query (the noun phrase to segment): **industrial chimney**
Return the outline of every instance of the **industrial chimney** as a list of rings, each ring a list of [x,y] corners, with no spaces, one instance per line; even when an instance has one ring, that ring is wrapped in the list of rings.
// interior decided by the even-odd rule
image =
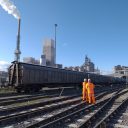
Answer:
[[[15,61],[19,62],[20,60],[20,53],[21,55],[20,46],[20,25],[21,19],[18,19],[18,27],[17,40],[16,48],[15,53]]]

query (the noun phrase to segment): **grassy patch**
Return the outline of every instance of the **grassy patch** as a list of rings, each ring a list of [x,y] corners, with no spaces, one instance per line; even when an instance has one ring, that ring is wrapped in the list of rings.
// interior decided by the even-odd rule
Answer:
[[[10,93],[15,92],[14,88],[10,87],[4,87],[0,88],[0,94],[5,93]]]

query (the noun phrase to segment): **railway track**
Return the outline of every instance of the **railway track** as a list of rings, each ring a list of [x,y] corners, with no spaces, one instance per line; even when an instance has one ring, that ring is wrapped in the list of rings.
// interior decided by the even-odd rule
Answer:
[[[121,104],[123,104],[125,99],[126,100],[127,100],[128,90],[125,90],[121,92],[118,92],[111,97],[104,105],[97,109],[96,108],[91,116],[89,113],[89,118],[86,119],[85,122],[81,124],[78,128],[85,128],[83,127],[96,128],[107,127],[106,122],[110,119],[108,118],[112,118],[116,111],[118,111],[119,107],[120,109]]]
[[[116,107],[118,108],[114,109],[113,110],[106,118],[105,117],[103,121],[106,127],[111,128],[128,128],[128,96],[127,95],[125,96],[121,99],[120,99],[119,103],[122,99],[123,101]]]
[[[38,108],[32,112],[31,112],[24,114],[23,113],[20,115],[16,115],[14,119],[14,115],[13,118],[13,122],[14,122],[12,125],[12,119],[8,118],[9,119],[8,121],[6,117],[6,120],[0,120],[2,122],[1,126],[3,125],[3,127],[6,122],[10,123],[9,122],[9,120],[11,120],[11,124],[10,127],[12,126],[14,128],[31,127],[40,127],[38,126],[42,125],[42,120],[43,122],[43,124],[48,121],[50,119],[50,121],[54,118],[54,115],[56,118],[57,114],[57,113],[62,116],[64,116],[63,113],[66,114],[67,114],[66,110],[67,111],[71,112],[71,109],[74,108],[73,111],[79,110],[81,107],[85,107],[87,105],[85,105],[86,103],[85,102],[81,102],[81,97],[78,97],[71,99],[71,96],[69,99],[63,102],[62,101],[57,103],[55,103],[48,105],[42,107],[42,109],[40,106],[40,109]],[[105,93],[103,93],[98,96],[98,98],[104,97],[102,96],[107,94]],[[16,122],[21,122],[19,123],[14,123]],[[22,120],[24,119],[24,121],[20,121]],[[51,119],[49,118],[53,118]],[[18,120],[15,120],[16,119]],[[3,123],[4,122],[4,124]]]
[[[87,108],[90,110],[94,109],[96,105],[89,105],[84,102],[81,102],[81,97],[74,95],[76,96],[64,96],[51,98],[47,98],[45,101],[42,97],[42,101],[36,103],[23,106],[7,108],[7,109],[0,110],[0,127],[5,128],[3,127],[16,128],[20,128],[24,127],[28,128],[43,127],[49,127],[54,126],[54,128],[59,127],[59,128],[62,126],[58,126],[58,123],[57,124],[57,125],[52,122],[53,124],[49,123],[52,121],[56,122],[59,119],[65,120],[64,127],[73,127],[71,126],[73,125],[68,123],[71,122],[70,117],[69,119],[70,115],[72,119],[73,116],[76,117],[80,117],[82,112],[83,114],[85,113],[81,111],[83,110],[84,112]],[[107,100],[109,100],[113,93],[114,94],[115,94],[114,90],[108,91],[105,92],[100,94],[97,98],[97,104],[102,104],[101,105],[102,106]],[[76,116],[79,112],[81,114],[78,116]],[[76,115],[72,115],[73,112]],[[63,123],[61,122],[61,120],[59,124]],[[97,109],[100,106],[98,105]],[[82,119],[78,121],[82,121]],[[110,96],[107,96],[108,95]],[[90,106],[90,109],[89,108]]]
[[[40,112],[44,112],[51,111],[57,108],[57,107],[61,107],[63,105],[61,104],[67,105],[79,102],[81,100],[80,98],[76,98],[76,97],[79,97],[77,96],[69,96],[65,97],[58,97],[50,98],[46,100],[41,100],[43,101],[35,104],[33,104],[20,107],[9,108],[6,110],[1,110],[0,113],[0,126],[6,125],[8,122],[8,124],[14,122],[20,121],[24,119],[32,117],[36,115],[40,114]],[[66,101],[69,100],[69,103],[62,103],[62,102]],[[73,100],[75,97],[76,99],[74,100]]]
[[[96,105],[89,105],[84,102],[82,102],[78,104],[77,105],[72,107],[69,109],[62,112],[58,113],[53,116],[46,119],[44,119],[44,120],[29,126],[26,128],[33,128],[37,127],[46,128],[50,127],[51,128],[51,127],[54,128],[59,128],[63,127],[61,128],[66,127],[64,128],[68,127],[68,123],[69,123],[74,119],[78,118],[82,115],[84,115],[86,111],[89,112],[87,111],[92,111],[92,108]],[[104,93],[98,96],[97,97],[96,99],[98,100],[97,104],[99,105],[103,105],[107,99],[108,100],[111,97],[113,93],[107,94],[109,93]],[[78,127],[76,126],[75,126],[76,128]]]
[[[21,97],[17,97],[5,100],[0,101],[0,110],[3,109],[5,109],[11,107],[17,106],[21,104],[21,103],[30,102],[36,100],[34,101],[39,100],[43,98],[44,100],[44,98],[48,98],[58,96],[58,94],[55,95],[37,95],[29,96]]]
[[[7,97],[1,97],[0,100],[0,109],[5,108],[8,106],[6,105],[11,105],[13,107],[15,105],[16,107],[20,102],[20,104],[26,102],[34,101],[35,99],[35,101],[39,99],[45,98],[56,97],[54,96],[59,96],[62,89],[60,88],[56,88],[52,89],[46,89],[41,92],[37,93],[36,94],[32,93],[28,95],[24,94],[25,95],[18,95],[17,93],[17,97],[15,94],[15,96]],[[69,90],[64,92],[74,91],[72,90],[75,88],[73,88],[69,87],[71,88],[64,88]],[[65,95],[64,93],[63,95]],[[13,105],[11,104],[15,104]]]
[[[114,95],[111,94],[103,96],[102,94],[102,98],[99,100],[98,100],[96,105],[91,105],[85,106],[85,105],[84,103],[84,107],[80,105],[76,106],[73,107],[69,109],[54,115],[54,114],[51,113],[52,116],[46,119],[45,120],[42,116],[41,120],[42,118],[43,120],[39,122],[29,126],[26,128],[33,128],[37,127],[44,128],[50,128],[48,127],[53,128],[79,128],[84,127],[91,128],[94,126],[89,126],[88,123],[85,126],[85,122],[91,122],[90,121],[91,118],[95,119],[96,123],[97,124],[96,118],[94,118],[95,113],[97,113],[104,105],[105,104],[115,97],[117,97],[117,96],[122,94],[123,93],[125,93],[125,91],[118,94],[114,93],[112,94]],[[73,121],[75,121],[75,123],[70,123]],[[84,117],[83,119],[79,117],[82,117],[80,116]],[[78,119],[76,122],[77,117]],[[78,110],[77,108],[78,106]]]
[[[33,95],[34,94],[24,95],[20,95],[8,97],[1,97],[0,100],[0,109],[7,109],[8,107],[12,107],[17,106],[21,104],[25,104],[25,102],[27,102],[26,105],[29,101],[30,104],[30,102],[35,100],[35,101],[44,98],[48,98],[58,96],[61,94],[62,96],[61,89],[59,88],[56,89],[46,90],[45,95],[42,91],[42,93],[38,93]],[[101,90],[100,88],[99,90],[95,90],[98,92],[102,91]],[[79,92],[76,93],[80,94],[80,90]],[[62,95],[66,95],[68,94],[64,94]],[[102,90],[105,91],[105,90],[106,89]],[[67,88],[70,89],[72,88]]]

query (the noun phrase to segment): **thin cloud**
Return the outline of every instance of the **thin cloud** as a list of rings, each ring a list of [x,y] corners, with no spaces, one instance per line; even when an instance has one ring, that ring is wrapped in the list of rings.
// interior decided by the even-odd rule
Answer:
[[[8,67],[9,67],[10,63],[6,62],[7,61],[0,60],[0,70],[3,71],[7,71]]]
[[[64,47],[68,45],[67,43],[63,43],[62,46],[64,46]]]

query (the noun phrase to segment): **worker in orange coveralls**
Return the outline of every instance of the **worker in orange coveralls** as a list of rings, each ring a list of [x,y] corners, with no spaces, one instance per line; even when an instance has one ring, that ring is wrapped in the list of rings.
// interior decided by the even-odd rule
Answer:
[[[89,103],[95,104],[95,100],[94,91],[94,86],[95,86],[91,81],[91,79],[88,79],[88,83],[86,85],[87,90],[88,94],[88,97]]]
[[[82,92],[82,96],[83,102],[85,99],[86,103],[88,100],[88,96],[86,86],[87,83],[87,79],[84,79],[84,82],[82,83],[83,87]]]

